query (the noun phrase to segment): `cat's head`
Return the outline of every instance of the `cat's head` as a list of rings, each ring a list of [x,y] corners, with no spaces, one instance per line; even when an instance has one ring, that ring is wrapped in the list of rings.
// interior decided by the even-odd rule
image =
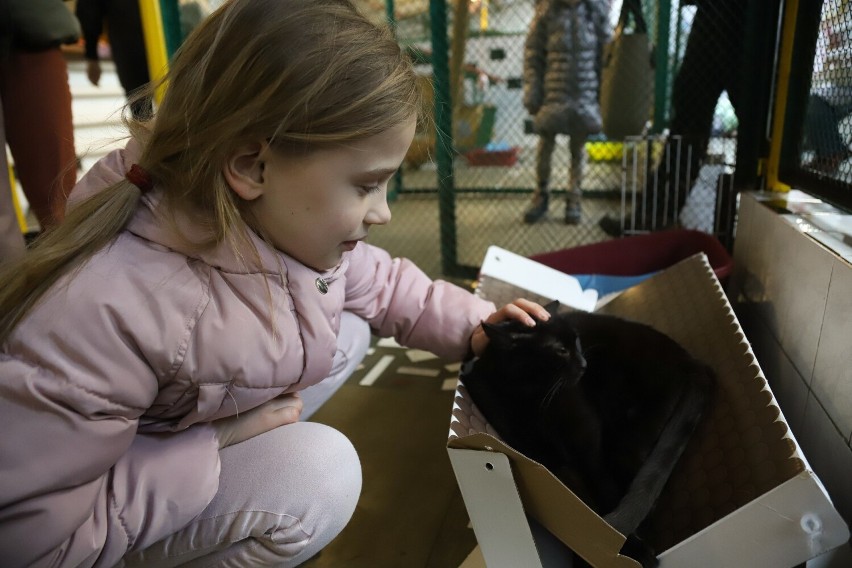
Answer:
[[[503,382],[506,388],[521,389],[532,394],[539,392],[543,394],[550,393],[552,389],[575,385],[580,379],[586,367],[578,334],[567,319],[557,316],[554,309],[552,318],[545,322],[539,320],[533,328],[512,319],[493,324],[483,323],[483,328],[489,339],[489,343],[482,357],[490,359],[491,367],[500,370],[492,380]]]

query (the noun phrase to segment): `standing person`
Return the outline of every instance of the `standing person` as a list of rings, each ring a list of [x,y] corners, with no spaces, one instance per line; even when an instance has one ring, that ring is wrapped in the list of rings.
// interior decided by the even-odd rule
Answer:
[[[672,88],[672,118],[670,129],[672,135],[681,137],[680,144],[671,144],[669,149],[672,159],[669,167],[672,174],[670,178],[662,171],[649,172],[642,196],[641,210],[635,212],[635,230],[653,230],[671,227],[682,210],[707,154],[716,107],[721,94],[726,91],[739,120],[740,84],[744,73],[743,56],[745,49],[745,23],[749,0],[682,0],[681,5],[695,4],[696,8],[683,59]],[[605,215],[599,222],[599,226],[610,236],[622,236],[622,219]],[[624,220],[625,225],[629,225],[629,220]]]
[[[453,359],[482,352],[486,342],[480,321],[547,319],[544,307],[522,299],[499,309],[451,283],[431,280],[410,262],[363,242],[372,226],[390,221],[386,188],[411,143],[422,102],[416,74],[388,28],[374,26],[346,0],[230,0],[201,23],[179,49],[165,78],[166,92],[153,120],[140,122],[127,117],[133,137],[126,147],[99,160],[74,189],[66,222],[44,236],[23,259],[0,270],[0,480],[0,555],[5,566],[296,566],[318,552],[345,526],[354,510],[361,487],[360,462],[350,442],[336,430],[304,420],[351,374],[368,347],[370,332]]]
[[[566,224],[578,224],[582,218],[581,208],[584,149],[588,135],[599,132],[603,126],[598,102],[603,50],[611,35],[608,17],[609,2],[605,0],[540,0],[526,39],[524,57],[524,106],[534,118],[534,125],[539,137],[536,161],[536,188],[531,205],[524,215],[525,223],[536,223],[546,215],[549,205],[551,174],[551,161],[557,134],[568,134],[571,159],[564,219]]]
[[[67,195],[76,183],[77,170],[71,98],[66,62],[60,44],[76,42],[80,36],[80,25],[61,0],[1,0],[0,8],[0,98],[3,102],[6,140],[11,151],[17,175],[27,200],[42,230],[52,228],[63,219]]]
[[[135,119],[140,120],[150,117],[152,110],[151,97],[146,97],[133,100],[132,96],[150,81],[149,72],[138,0],[76,0],[76,15],[82,26],[87,64],[87,76],[92,84],[97,86],[102,73],[98,48],[98,42],[106,22],[109,45],[120,83],[131,103],[130,109]]]

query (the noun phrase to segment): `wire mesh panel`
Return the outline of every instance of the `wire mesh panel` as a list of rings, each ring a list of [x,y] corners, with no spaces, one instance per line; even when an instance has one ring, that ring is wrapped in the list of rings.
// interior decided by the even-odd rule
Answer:
[[[846,183],[852,183],[852,152],[849,147],[852,142],[852,3],[848,0],[824,0],[814,57],[813,73],[804,124],[804,133],[801,157],[803,168],[819,174],[823,174]]]
[[[728,95],[736,89],[716,69],[736,47],[731,38],[742,38],[742,3],[729,0],[692,4],[655,0],[420,0],[362,0],[362,7],[378,18],[392,16],[399,42],[413,53],[427,98],[451,103],[443,131],[440,124],[420,128],[404,163],[391,204],[394,222],[371,231],[371,241],[414,260],[431,275],[473,277],[489,245],[496,244],[525,256],[595,242],[615,236],[662,228],[672,223],[633,224],[625,230],[625,220],[636,219],[631,206],[644,195],[669,195],[670,210],[659,213],[707,231],[713,233],[720,185],[727,188],[735,162],[737,121]],[[701,182],[712,189],[683,212],[692,186]],[[449,140],[449,148],[442,147],[442,136]],[[706,96],[694,97],[697,88]]]

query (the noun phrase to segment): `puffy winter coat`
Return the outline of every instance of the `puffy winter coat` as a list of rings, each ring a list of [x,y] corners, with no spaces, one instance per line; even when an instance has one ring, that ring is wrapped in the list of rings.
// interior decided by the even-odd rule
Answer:
[[[181,528],[206,507],[218,489],[218,444],[210,421],[248,410],[280,394],[300,390],[327,377],[331,368],[342,309],[365,318],[379,336],[394,336],[399,343],[455,359],[463,358],[472,330],[495,306],[450,283],[431,280],[408,260],[392,259],[385,251],[360,242],[336,268],[320,274],[256,239],[263,268],[247,270],[226,245],[201,254],[186,252],[156,217],[157,191],[142,198],[136,215],[110,246],[95,254],[74,277],[66,277],[46,294],[1,347],[0,356],[0,560],[1,566],[112,566],[131,548],[144,548]],[[132,159],[122,149],[102,159],[79,183],[72,197],[83,196],[122,179]],[[324,295],[315,282],[321,276],[330,285]]]
[[[540,0],[526,39],[524,61],[524,106],[534,117],[534,123],[538,132],[561,133],[595,133],[601,131],[602,125],[599,103],[599,90],[603,49],[611,35],[607,12],[608,2],[601,0]]]

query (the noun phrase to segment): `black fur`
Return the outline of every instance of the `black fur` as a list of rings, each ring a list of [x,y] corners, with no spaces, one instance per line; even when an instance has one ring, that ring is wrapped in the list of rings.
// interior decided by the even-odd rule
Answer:
[[[656,565],[656,555],[636,532],[648,515],[705,410],[715,383],[714,372],[666,335],[646,325],[606,315],[577,312],[556,314],[556,303],[547,307],[555,315],[531,328],[514,321],[483,325],[490,341],[484,354],[461,379],[476,405],[507,444],[546,467],[589,506],[629,539],[622,552],[640,561],[645,568]]]

